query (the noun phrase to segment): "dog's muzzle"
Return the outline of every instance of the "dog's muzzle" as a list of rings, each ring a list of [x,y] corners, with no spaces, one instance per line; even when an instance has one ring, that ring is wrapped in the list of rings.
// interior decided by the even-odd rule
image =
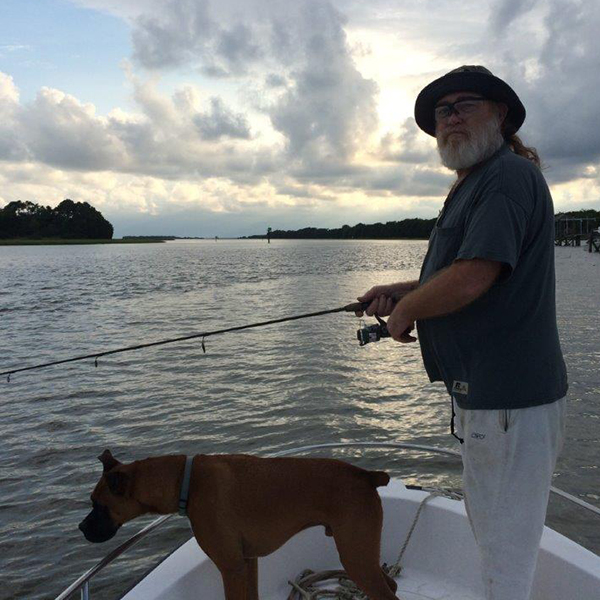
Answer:
[[[114,523],[110,517],[109,511],[106,507],[94,502],[92,511],[86,517],[78,526],[88,541],[95,543],[101,543],[113,538],[121,525]]]

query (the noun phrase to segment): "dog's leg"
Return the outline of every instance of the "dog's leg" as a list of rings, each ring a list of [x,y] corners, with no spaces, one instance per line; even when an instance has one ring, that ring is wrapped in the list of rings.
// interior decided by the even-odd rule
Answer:
[[[382,570],[384,577],[385,578],[387,583],[391,590],[395,593],[397,589],[398,585],[396,581],[390,576]]]
[[[220,568],[221,574],[223,581],[225,596],[226,600],[248,600],[247,592],[248,582],[248,570],[246,564],[242,564],[239,568]]]
[[[257,558],[249,558],[245,559],[247,574],[247,591],[246,600],[259,600],[258,591],[258,573]]]
[[[386,577],[379,563],[381,523],[374,514],[374,518],[365,518],[366,513],[362,513],[362,520],[357,518],[338,527],[333,526],[333,535],[340,558],[342,564],[349,576],[371,600],[399,600],[392,589],[393,579]]]

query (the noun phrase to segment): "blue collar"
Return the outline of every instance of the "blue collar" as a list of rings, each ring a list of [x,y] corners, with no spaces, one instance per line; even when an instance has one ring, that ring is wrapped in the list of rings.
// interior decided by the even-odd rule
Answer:
[[[178,511],[179,515],[186,516],[187,514],[187,509],[189,490],[191,477],[191,473],[194,457],[187,456],[184,471],[183,478],[180,490],[178,506]]]

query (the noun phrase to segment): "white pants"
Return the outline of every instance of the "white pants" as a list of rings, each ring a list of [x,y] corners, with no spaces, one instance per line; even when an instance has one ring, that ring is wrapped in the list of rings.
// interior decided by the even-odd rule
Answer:
[[[564,398],[550,404],[514,410],[463,410],[453,401],[456,414],[455,425],[457,435],[465,440],[461,445],[463,465],[463,485],[467,513],[482,558],[483,580],[486,600],[529,600],[546,513],[552,474],[564,440],[565,410],[566,402]]]

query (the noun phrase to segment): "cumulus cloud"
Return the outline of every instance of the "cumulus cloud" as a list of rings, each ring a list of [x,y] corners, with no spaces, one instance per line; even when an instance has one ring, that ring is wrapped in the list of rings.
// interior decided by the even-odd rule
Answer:
[[[204,111],[198,91],[190,86],[180,88],[170,97],[158,91],[156,80],[142,80],[132,75],[133,96],[141,112],[130,114],[118,109],[105,116],[97,115],[94,107],[56,89],[42,88],[31,103],[20,103],[17,89],[10,77],[0,73],[0,158],[7,160],[35,161],[64,170],[111,171],[173,178],[182,176],[193,178],[227,176],[240,180],[251,181],[274,169],[275,154],[272,148],[257,146],[248,149],[239,147],[250,139],[250,128],[245,116],[231,109],[219,97],[212,97]]]
[[[346,139],[336,129],[315,134],[315,138],[325,149],[314,149],[311,155],[306,148],[297,149],[302,158],[292,161],[293,151],[276,143],[264,144],[252,138],[249,123],[244,115],[233,110],[217,97],[203,102],[201,92],[192,86],[183,86],[169,96],[159,91],[157,79],[142,79],[130,73],[129,77],[139,112],[130,114],[117,108],[106,116],[97,115],[94,107],[58,90],[43,87],[31,103],[20,103],[18,91],[10,78],[4,75],[0,80],[3,119],[0,131],[0,149],[5,149],[4,160],[39,163],[66,172],[98,173],[111,172],[169,180],[184,179],[188,181],[218,180],[227,181],[229,186],[241,185],[246,195],[250,195],[246,186],[257,186],[268,177],[270,194],[325,199],[357,190],[396,192],[409,196],[431,194],[434,186],[445,180],[433,177],[424,185],[420,173],[411,173],[412,165],[402,167],[372,165],[346,160],[358,143],[354,138]],[[217,206],[227,206],[223,198]],[[21,171],[12,171],[13,178]],[[334,153],[337,144],[341,152]]]
[[[295,0],[71,0],[83,6],[110,12],[131,24],[132,64],[125,68],[134,107],[99,115],[94,106],[58,89],[42,88],[34,99],[21,100],[13,78],[0,72],[0,171],[4,194],[0,202],[40,190],[61,197],[65,188],[79,198],[99,203],[116,210],[120,203],[153,215],[184,206],[200,205],[211,212],[244,212],[252,204],[258,211],[283,206],[359,205],[367,195],[370,203],[389,202],[389,206],[424,207],[416,214],[434,214],[433,205],[444,197],[453,175],[440,167],[434,140],[418,129],[409,109],[396,107],[395,100],[412,100],[424,85],[460,64],[484,64],[514,87],[529,112],[521,133],[526,144],[536,146],[548,168],[544,175],[562,191],[569,182],[579,182],[589,198],[598,187],[600,167],[600,114],[596,109],[595,91],[600,87],[600,56],[593,50],[600,23],[600,6],[593,0],[491,0],[483,5],[477,0],[417,0],[400,3],[389,0]]]
[[[110,129],[108,120],[95,114],[95,108],[90,104],[82,104],[75,98],[58,90],[43,87],[33,103],[19,109],[19,135],[23,140],[32,159],[57,167],[78,170],[103,170],[112,168],[128,159],[123,143],[115,133]]]
[[[596,39],[600,24],[600,5],[592,0],[554,0],[544,3],[520,3],[506,0],[497,7],[502,14],[511,15],[524,8],[532,11],[528,19],[514,20],[507,18],[503,21],[492,13],[489,24],[491,28],[505,27],[498,31],[499,48],[497,67],[500,76],[506,77],[520,96],[527,110],[527,117],[522,131],[525,141],[536,146],[549,168],[545,173],[550,182],[559,182],[586,176],[588,165],[600,162],[600,112],[597,108],[596,94],[600,86],[600,57],[596,48]]]
[[[364,78],[358,70],[351,55],[343,26],[345,21],[342,15],[328,2],[303,2],[303,11],[288,26],[286,38],[292,39],[295,47],[302,50],[302,57],[297,67],[289,73],[292,81],[281,98],[272,106],[269,112],[273,126],[286,137],[290,156],[301,161],[304,167],[328,162],[335,169],[352,158],[361,144],[367,144],[371,134],[375,132],[378,122],[376,103],[377,86],[374,81]],[[284,30],[282,24],[278,22],[277,35],[282,38]]]
[[[495,33],[500,33],[516,19],[529,11],[537,4],[538,0],[503,0],[491,5],[489,22],[490,26]]]
[[[206,0],[174,0],[165,5],[164,10],[136,19],[133,33],[134,57],[140,65],[149,68],[174,68],[185,64],[195,67],[205,74],[220,77],[242,76],[253,69],[252,77],[260,77],[264,83],[264,89],[281,88],[278,96],[264,100],[262,108],[269,117],[273,127],[285,137],[289,156],[303,165],[331,162],[334,169],[352,158],[359,144],[364,143],[377,127],[376,83],[363,77],[356,67],[345,33],[346,18],[328,0],[302,0],[292,3],[282,0],[225,1],[217,5]]]
[[[193,119],[203,139],[210,140],[219,139],[223,137],[250,139],[250,129],[246,116],[240,113],[235,113],[226,107],[221,99],[214,96],[211,100],[211,110],[197,115]]]
[[[188,65],[193,65],[206,74],[218,77],[227,77],[245,74],[249,65],[264,57],[263,41],[264,29],[260,21],[251,22],[242,2],[216,6],[208,0],[170,0],[135,17],[132,38],[134,49],[133,58],[140,65],[149,69],[165,69]]]
[[[208,2],[193,0],[172,0],[164,4],[166,9],[156,14],[141,14],[136,19],[136,25],[132,33],[132,39],[134,47],[134,59],[146,68],[155,68],[176,67],[193,60],[201,60],[208,54],[210,45],[216,25],[208,15]]]
[[[367,3],[350,0],[301,0],[291,3],[284,0],[176,0],[133,0],[127,4],[111,0],[76,0],[82,4],[126,16],[132,24],[134,55],[140,64],[150,68],[175,68],[184,64],[220,76],[246,76],[262,78],[266,88],[280,90],[275,102],[264,102],[273,126],[285,136],[291,156],[309,160],[314,151],[318,163],[327,155],[350,156],[356,147],[349,133],[356,129],[368,132],[376,128],[376,83],[360,74],[344,35],[352,28],[395,35],[431,53],[430,74],[423,72],[423,84],[461,62],[486,64],[500,76],[509,79],[527,104],[528,117],[523,131],[551,161],[578,163],[598,160],[597,112],[593,92],[600,82],[599,55],[593,50],[600,22],[600,5],[594,0],[492,0],[483,4],[477,0],[421,0],[399,4],[391,0],[377,0]],[[359,101],[361,109],[353,113],[351,100],[344,105],[346,97]],[[314,48],[319,35],[325,39],[320,48]],[[327,87],[332,93],[320,103],[319,94],[327,95]],[[577,111],[568,102],[576,96]],[[391,134],[398,139],[403,130]]]
[[[377,130],[377,83],[360,75],[345,33],[346,18],[327,0],[304,0],[291,4],[283,0],[224,1],[218,4],[203,0],[174,0],[166,3],[150,3],[133,18],[132,38],[136,63],[156,73],[183,66],[230,77],[237,76],[239,84],[259,99],[253,107],[268,120],[272,134],[268,145],[255,143],[247,115],[226,105],[222,98],[214,96],[200,108],[199,95],[190,85],[168,97],[156,88],[161,75],[139,76],[127,67],[135,101],[142,113],[133,115],[118,111],[106,117],[96,116],[92,107],[56,90],[43,90],[32,105],[21,107],[21,125],[28,121],[25,138],[30,157],[62,168],[112,170],[166,177],[189,176],[227,176],[237,181],[261,176],[285,165],[288,173],[303,180],[325,180],[345,186],[349,175],[369,169],[355,162],[357,150],[363,150]],[[251,76],[243,77],[259,58],[262,64]],[[109,1],[107,8],[116,10]]]
[[[0,160],[19,160],[25,158],[27,154],[25,147],[17,134],[17,128],[16,123],[19,106],[19,93],[12,77],[4,73],[0,72]]]
[[[427,163],[431,164],[440,159],[435,148],[435,143],[419,129],[414,118],[409,116],[400,126],[397,132],[388,132],[382,137],[379,152],[380,158],[387,161],[418,164]]]

